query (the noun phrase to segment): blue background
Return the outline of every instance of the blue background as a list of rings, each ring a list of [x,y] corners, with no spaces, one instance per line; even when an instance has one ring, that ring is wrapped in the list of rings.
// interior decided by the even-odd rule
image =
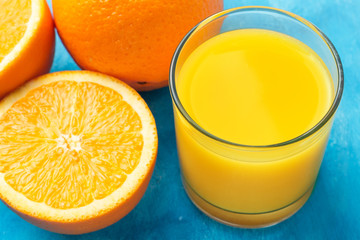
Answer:
[[[309,20],[319,27],[333,42],[341,57],[345,73],[345,89],[342,101],[337,113],[329,143],[314,192],[308,201],[300,211],[288,220],[273,227],[255,230],[239,229],[223,225],[211,220],[194,207],[186,195],[181,182],[176,150],[171,101],[168,89],[166,88],[142,94],[154,114],[157,123],[159,138],[159,151],[155,170],[152,179],[145,195],[141,201],[133,211],[117,223],[105,229],[92,233],[79,236],[69,236],[52,233],[38,228],[24,221],[0,202],[0,239],[127,239],[286,239],[360,239],[360,149],[358,145],[360,141],[360,86],[359,82],[360,72],[360,0],[300,0],[296,1],[286,0],[251,1],[224,0],[226,8],[248,5],[262,5],[280,8],[293,12]],[[79,69],[66,51],[57,36],[55,60],[51,71],[71,70]]]

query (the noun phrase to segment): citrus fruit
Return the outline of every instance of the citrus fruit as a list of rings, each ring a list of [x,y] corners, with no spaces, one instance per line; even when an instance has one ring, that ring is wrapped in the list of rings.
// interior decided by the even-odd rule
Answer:
[[[144,100],[132,88],[118,80],[102,74],[86,71],[71,71],[47,74],[29,82],[0,101],[0,198],[12,209],[26,220],[42,228],[55,232],[69,234],[81,234],[101,229],[117,221],[134,208],[144,194],[154,167],[157,151],[157,133],[154,119]]]
[[[194,1],[184,0],[143,0],[139,1],[119,0],[106,1],[90,0],[75,1],[71,0],[53,0],[52,3],[56,27],[64,44],[74,59],[81,68],[105,73],[121,79],[139,91],[151,90],[168,85],[168,74],[172,56],[177,46],[188,31],[203,19],[223,9],[223,0],[198,0]]]
[[[50,11],[45,0],[2,0],[0,3],[0,97],[2,97],[26,81],[49,71],[53,60],[54,50],[54,26]]]

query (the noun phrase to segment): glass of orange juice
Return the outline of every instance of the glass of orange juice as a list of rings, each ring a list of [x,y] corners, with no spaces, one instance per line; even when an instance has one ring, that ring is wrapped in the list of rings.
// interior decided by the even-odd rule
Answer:
[[[302,18],[286,11],[265,7],[243,7],[224,11],[214,15],[203,21],[189,32],[177,48],[171,65],[170,76],[170,89],[173,101],[177,145],[183,183],[187,194],[196,206],[210,217],[223,223],[239,227],[254,228],[269,226],[285,220],[302,207],[312,192],[325,151],[335,112],[340,102],[344,84],[342,67],[338,54],[328,38],[314,25]]]

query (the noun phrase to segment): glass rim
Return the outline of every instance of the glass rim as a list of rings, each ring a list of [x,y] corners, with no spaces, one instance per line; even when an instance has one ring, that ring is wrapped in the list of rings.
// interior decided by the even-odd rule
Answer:
[[[327,36],[317,27],[307,20],[293,13],[284,10],[271,7],[259,6],[247,6],[243,7],[239,7],[226,10],[217,13],[203,20],[189,31],[178,45],[171,62],[169,76],[169,87],[171,96],[176,107],[189,124],[202,134],[218,142],[228,145],[239,147],[258,149],[280,147],[289,145],[304,140],[320,130],[332,117],[335,113],[339,105],[343,93],[344,83],[344,74],[341,61],[339,55],[334,46]],[[213,21],[220,18],[234,13],[246,11],[253,11],[255,10],[274,12],[297,20],[305,25],[315,32],[325,43],[328,47],[335,61],[337,71],[338,79],[336,93],[333,101],[327,112],[320,121],[307,131],[296,137],[286,141],[274,144],[264,145],[249,145],[232,142],[221,138],[209,132],[200,126],[192,119],[183,106],[177,93],[175,81],[175,72],[178,59],[181,52],[186,42],[198,28],[201,28]]]

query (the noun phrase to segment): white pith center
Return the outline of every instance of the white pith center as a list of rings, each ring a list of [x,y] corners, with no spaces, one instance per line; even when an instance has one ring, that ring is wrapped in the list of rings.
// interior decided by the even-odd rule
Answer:
[[[81,145],[81,137],[77,135],[73,135],[71,134],[69,135],[65,134],[61,134],[56,140],[58,144],[58,147],[62,148],[65,150],[70,151],[74,150],[78,152],[78,151],[82,150]]]

